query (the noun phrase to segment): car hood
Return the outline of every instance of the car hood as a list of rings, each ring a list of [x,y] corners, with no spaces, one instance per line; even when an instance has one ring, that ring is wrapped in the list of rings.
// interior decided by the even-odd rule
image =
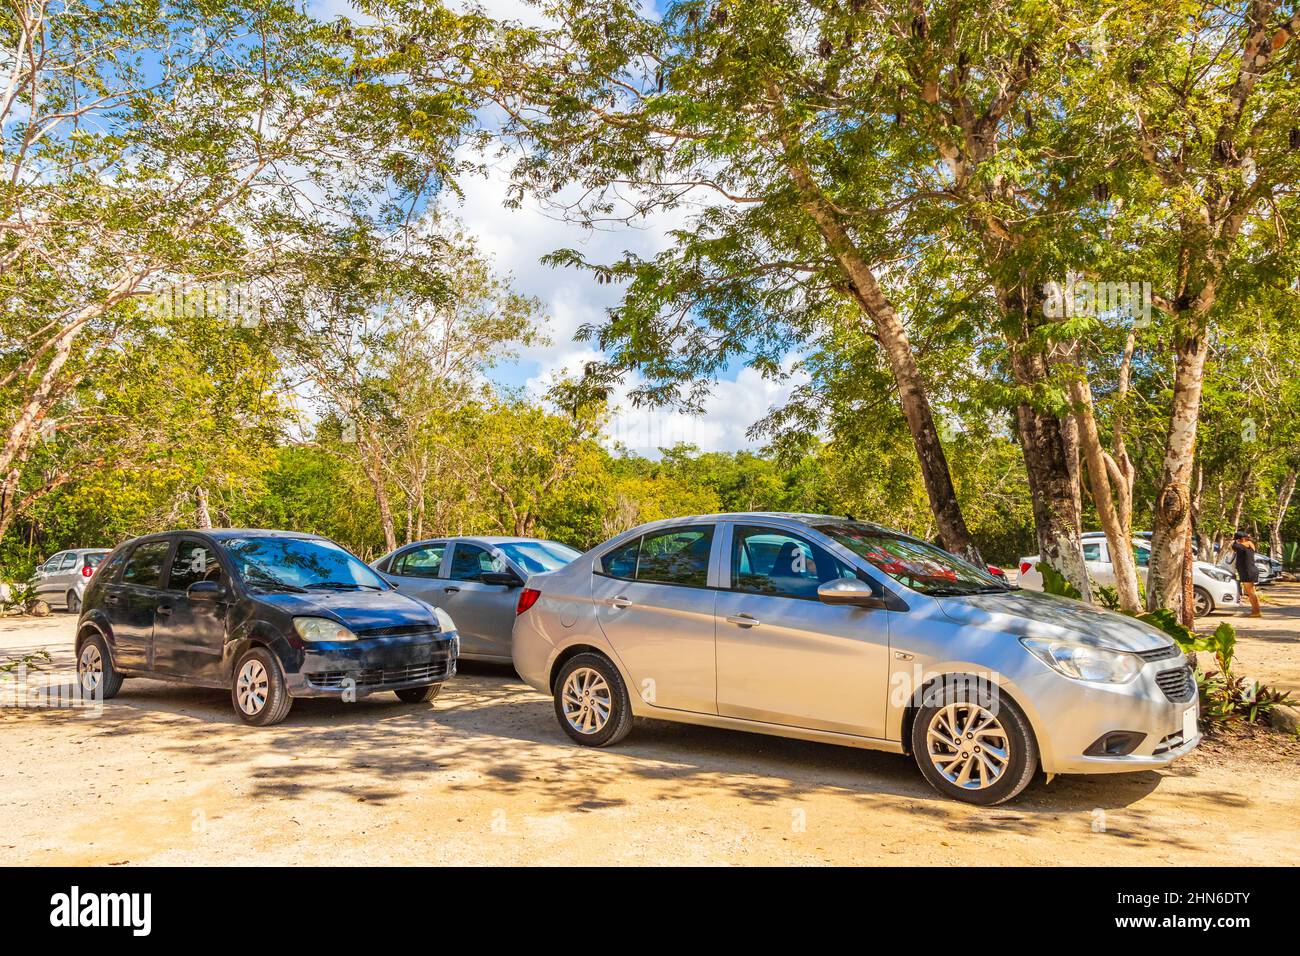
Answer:
[[[994,593],[936,598],[943,613],[959,624],[1010,633],[1016,636],[1071,640],[1129,651],[1148,651],[1169,646],[1173,643],[1166,634],[1153,626],[1120,613],[1090,606],[1076,600],[1030,591],[1009,591],[1005,593]]]
[[[258,593],[258,599],[277,608],[284,613],[295,616],[316,616],[334,619],[356,632],[376,628],[409,625],[438,626],[438,620],[433,608],[421,601],[396,591],[328,591],[320,590],[303,594],[280,592]]]

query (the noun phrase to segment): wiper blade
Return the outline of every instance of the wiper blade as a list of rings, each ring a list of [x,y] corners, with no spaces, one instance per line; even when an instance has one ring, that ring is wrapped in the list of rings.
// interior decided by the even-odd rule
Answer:
[[[306,586],[309,589],[315,589],[319,588],[328,589],[367,589],[376,591],[381,590],[378,586],[352,582],[327,581],[323,582],[314,582]]]
[[[304,588],[289,583],[276,580],[253,580],[254,586],[264,590],[281,590],[294,593],[307,593]]]

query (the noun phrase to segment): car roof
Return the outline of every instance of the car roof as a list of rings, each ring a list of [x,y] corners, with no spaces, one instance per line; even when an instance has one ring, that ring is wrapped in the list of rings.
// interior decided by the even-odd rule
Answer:
[[[803,525],[810,527],[822,524],[850,522],[884,534],[914,537],[903,532],[876,523],[839,515],[786,512],[769,512],[752,511],[748,512],[719,513],[677,517],[655,521],[638,526],[641,530],[705,521],[713,522],[720,521],[743,522],[749,520]]]

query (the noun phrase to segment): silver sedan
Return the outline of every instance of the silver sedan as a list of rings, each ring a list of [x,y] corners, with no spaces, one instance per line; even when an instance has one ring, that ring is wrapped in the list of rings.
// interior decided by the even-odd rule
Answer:
[[[560,727],[579,744],[604,747],[625,737],[634,715],[912,754],[926,779],[944,795],[978,804],[993,805],[1018,795],[1040,768],[1048,774],[1132,771],[1161,767],[1193,749],[1200,741],[1196,686],[1187,658],[1165,634],[1143,622],[1063,598],[1016,589],[924,541],[875,525],[831,516],[757,513],[702,516],[652,523],[621,534],[555,572],[532,575],[520,596],[512,643],[515,668],[530,685],[553,696]]]
[[[400,547],[371,564],[403,593],[411,595],[448,612],[457,626],[461,642],[460,658],[505,663],[511,662],[510,640],[521,585],[531,574],[559,569],[578,556],[580,552],[559,542],[529,538],[499,537],[449,537],[420,541]]]

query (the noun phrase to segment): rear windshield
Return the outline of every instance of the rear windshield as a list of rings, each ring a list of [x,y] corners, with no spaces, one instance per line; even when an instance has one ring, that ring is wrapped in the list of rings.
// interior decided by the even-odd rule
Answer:
[[[923,541],[884,531],[879,527],[851,522],[818,525],[817,529],[866,560],[875,568],[912,590],[935,596],[1007,591],[1008,587],[986,571]]]
[[[496,545],[497,549],[503,553],[513,562],[528,573],[540,573],[558,570],[574,560],[581,553],[570,547],[554,541],[536,540],[532,541],[509,542]]]
[[[85,566],[93,568],[97,568],[107,556],[109,552],[103,552],[99,553],[94,553],[85,555]]]

